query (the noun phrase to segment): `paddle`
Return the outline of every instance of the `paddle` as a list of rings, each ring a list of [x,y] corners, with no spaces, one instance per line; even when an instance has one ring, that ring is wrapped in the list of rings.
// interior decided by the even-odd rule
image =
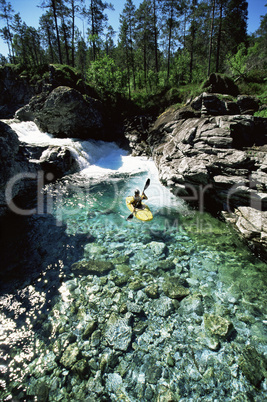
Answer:
[[[143,194],[146,189],[147,189],[150,184],[150,179],[148,178],[145,184],[142,194]],[[132,212],[127,218],[127,220],[129,220],[133,218],[134,216],[134,212]]]

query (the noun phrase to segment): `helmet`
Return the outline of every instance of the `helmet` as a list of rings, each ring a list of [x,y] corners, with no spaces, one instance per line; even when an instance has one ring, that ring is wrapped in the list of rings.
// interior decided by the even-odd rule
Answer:
[[[135,194],[139,194],[140,193],[139,189],[135,189]]]

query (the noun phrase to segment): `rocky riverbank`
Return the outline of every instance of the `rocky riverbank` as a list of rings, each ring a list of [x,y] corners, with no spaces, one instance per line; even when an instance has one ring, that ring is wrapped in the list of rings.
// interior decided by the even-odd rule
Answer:
[[[250,97],[241,96],[237,98],[237,102],[229,101],[228,96],[204,93],[183,107],[178,109],[171,107],[158,118],[153,126],[148,130],[146,139],[138,134],[138,129],[132,127],[127,134],[134,151],[144,144],[143,149],[149,144],[151,154],[158,168],[160,180],[176,195],[190,203],[200,211],[206,210],[219,215],[235,226],[238,232],[262,258],[267,259],[267,123],[267,119],[254,117],[250,115],[257,109],[257,101]]]

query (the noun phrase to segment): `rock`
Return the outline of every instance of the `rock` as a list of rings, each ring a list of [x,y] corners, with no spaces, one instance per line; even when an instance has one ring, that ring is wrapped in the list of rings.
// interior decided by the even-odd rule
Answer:
[[[79,274],[84,275],[95,275],[99,276],[107,274],[109,271],[114,269],[114,265],[110,262],[106,261],[88,260],[82,260],[78,262],[73,264],[72,263],[71,269]]]
[[[259,110],[259,100],[255,97],[244,95],[239,95],[237,98],[237,106],[238,104],[240,111],[241,116],[242,114],[247,115],[247,114],[252,115]]]
[[[213,336],[221,338],[225,338],[229,336],[233,329],[233,326],[231,322],[224,318],[213,314],[204,314],[204,327],[206,332]]]
[[[239,232],[242,236],[247,242],[249,246],[265,260],[267,260],[267,211],[262,211],[261,209],[257,209],[250,207],[241,206],[236,208],[232,214],[224,213],[223,215],[225,219],[232,224],[234,224]]]
[[[29,101],[32,96],[36,94],[36,88],[32,85],[30,85],[29,80],[24,76],[18,74],[17,69],[12,68],[12,66],[2,66],[0,69],[0,91],[1,95],[0,102],[0,119],[9,118],[13,118],[15,111],[19,108],[24,105]]]
[[[107,139],[104,134],[104,123],[102,113],[102,106],[100,101],[81,94],[79,91],[65,86],[59,86],[44,98],[43,95],[32,98],[29,104],[17,112],[16,117],[23,119],[27,116],[35,121],[41,131],[48,132],[58,137],[70,137],[86,139],[90,138],[99,139]]]
[[[233,96],[237,96],[239,92],[238,88],[232,79],[228,77],[215,73],[212,73],[203,85],[203,88],[207,90],[208,92],[213,93],[228,94]]]
[[[158,286],[157,284],[153,284],[148,286],[144,289],[144,291],[149,298],[154,299],[158,298],[159,297]]]
[[[79,170],[79,166],[76,160],[69,149],[65,147],[55,146],[49,146],[42,154],[40,160],[40,165],[42,169],[45,173],[52,173],[55,179],[60,178],[68,173],[72,173]]]
[[[76,363],[79,352],[79,348],[77,344],[75,343],[73,343],[68,346],[64,352],[60,360],[60,363],[68,369],[69,369]]]
[[[21,146],[17,134],[6,124],[0,121],[0,157],[1,161],[0,166],[0,216],[6,215],[9,206],[16,213],[21,212],[16,208],[16,204],[10,204],[17,195],[24,193],[28,201],[33,198],[30,189],[32,192],[35,185],[35,190],[36,192],[37,180],[37,173],[40,169],[39,163],[29,162],[28,159],[28,154],[25,147]]]
[[[84,339],[88,339],[90,337],[97,327],[97,321],[93,320],[94,321],[90,321],[87,325],[82,335],[83,340]]]
[[[146,245],[146,249],[147,248],[152,252],[155,257],[160,255],[165,254],[166,250],[166,244],[162,242],[160,242],[152,241]]]
[[[166,279],[165,278],[165,282],[163,282],[162,287],[163,291],[166,295],[167,296],[172,299],[176,299],[180,300],[189,295],[190,293],[187,282],[179,278],[175,277],[170,277]]]
[[[265,357],[259,354],[253,346],[248,345],[243,349],[242,354],[239,358],[238,363],[244,375],[250,383],[256,387],[259,387],[262,380],[267,377],[267,361]]]
[[[267,166],[266,151],[264,147],[267,142],[267,119],[242,114],[230,115],[227,104],[227,99],[219,98],[214,94],[204,93],[186,105],[201,114],[181,120],[178,110],[170,108],[158,118],[148,135],[148,139],[152,152],[152,156],[158,168],[160,180],[177,196],[196,207],[200,211],[209,210],[213,213],[220,211],[232,211],[243,206],[265,211],[267,209],[266,178]],[[254,249],[260,245],[255,238]],[[247,148],[253,147],[254,151]],[[243,98],[240,98],[240,106]]]
[[[120,318],[117,313],[112,313],[106,325],[105,333],[104,335],[108,343],[112,347],[117,350],[126,351],[131,343],[132,337],[132,328],[130,325],[131,314],[127,313],[124,318]]]

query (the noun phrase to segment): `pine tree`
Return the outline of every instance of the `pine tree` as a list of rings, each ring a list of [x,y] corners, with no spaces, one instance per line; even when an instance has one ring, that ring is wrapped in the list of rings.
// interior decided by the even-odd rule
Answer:
[[[131,76],[133,80],[133,84],[134,90],[136,86],[135,59],[133,44],[134,42],[134,33],[136,30],[136,19],[135,15],[136,11],[136,8],[131,0],[126,0],[125,6],[120,17],[120,27],[119,38],[120,42],[119,45],[122,51],[125,55],[125,62],[127,73],[127,80],[128,92],[129,100],[131,97]]]
[[[89,8],[84,10],[84,13],[88,18],[90,25],[89,31],[89,35],[92,45],[92,56],[93,62],[96,58],[96,56],[99,51],[98,43],[99,43],[108,19],[106,14],[104,10],[109,9],[113,10],[114,8],[112,4],[105,2],[101,0],[90,0]]]
[[[8,46],[9,56],[12,61],[15,62],[14,55],[14,51],[12,41],[13,36],[11,28],[12,23],[14,16],[14,11],[10,2],[8,2],[5,0],[0,0],[0,19],[4,19],[6,24],[5,28],[0,29],[0,34]]]

